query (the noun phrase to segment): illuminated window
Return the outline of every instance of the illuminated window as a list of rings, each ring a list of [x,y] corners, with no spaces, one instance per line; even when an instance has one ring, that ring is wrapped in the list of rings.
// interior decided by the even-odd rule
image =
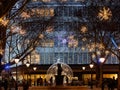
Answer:
[[[52,8],[50,8],[50,16],[54,16],[54,9]]]
[[[66,2],[68,0],[61,0],[61,2]]]
[[[51,2],[51,0],[41,0],[44,2]]]
[[[34,13],[31,15],[36,15],[44,17],[45,16],[54,16],[54,9],[52,8],[38,8],[36,9],[32,9],[32,13]]]
[[[42,43],[42,47],[53,47],[54,45],[54,41],[52,40],[47,40]]]
[[[75,0],[75,2],[84,2],[86,0]]]
[[[39,1],[37,0],[31,0],[34,2]]]
[[[67,38],[69,38],[68,43],[68,47],[77,47],[78,45],[78,40],[75,39],[73,35],[72,35]]]
[[[46,28],[46,32],[49,33],[51,33],[53,30],[53,26],[50,26]]]

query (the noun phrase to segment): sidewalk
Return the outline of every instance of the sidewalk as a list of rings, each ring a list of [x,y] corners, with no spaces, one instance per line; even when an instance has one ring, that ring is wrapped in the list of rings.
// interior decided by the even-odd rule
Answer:
[[[92,89],[89,87],[88,86],[88,90],[103,90],[99,87],[100,88],[93,87],[93,89]],[[106,88],[105,86],[104,90],[108,90],[107,86]],[[117,90],[117,88],[113,89],[116,90]]]

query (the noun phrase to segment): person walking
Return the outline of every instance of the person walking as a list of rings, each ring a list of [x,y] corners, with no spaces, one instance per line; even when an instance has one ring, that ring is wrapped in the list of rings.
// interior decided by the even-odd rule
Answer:
[[[29,85],[27,80],[24,79],[23,82],[23,90],[28,90],[29,89]]]
[[[5,78],[3,78],[3,86],[4,90],[7,90],[8,88],[8,80],[5,76]]]
[[[9,81],[9,90],[15,90],[16,81],[15,80],[12,76]]]

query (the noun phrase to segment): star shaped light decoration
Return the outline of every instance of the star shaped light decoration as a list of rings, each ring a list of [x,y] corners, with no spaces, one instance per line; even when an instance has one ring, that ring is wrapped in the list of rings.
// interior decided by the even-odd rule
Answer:
[[[80,30],[81,32],[82,33],[86,33],[88,30],[86,26],[82,26]]]
[[[22,12],[21,15],[22,18],[26,19],[32,17],[26,12]]]
[[[110,9],[111,8],[104,7],[103,8],[99,10],[98,16],[100,20],[108,20],[112,17],[112,13]]]
[[[8,24],[9,20],[3,17],[1,18],[0,19],[0,24],[4,25],[5,26]]]
[[[77,47],[78,45],[78,41],[79,40],[75,39],[74,35],[70,35],[69,37],[68,35],[68,47]]]
[[[54,27],[50,26],[48,28],[47,26],[46,32],[49,33],[53,32],[53,28]]]

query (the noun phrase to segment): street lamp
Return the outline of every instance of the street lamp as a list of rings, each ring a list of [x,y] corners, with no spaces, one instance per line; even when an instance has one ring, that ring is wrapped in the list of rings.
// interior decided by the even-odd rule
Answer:
[[[103,81],[103,64],[105,60],[105,58],[104,57],[100,57],[99,61],[100,63],[100,80],[101,90],[104,90]]]
[[[33,70],[36,71],[37,67],[33,67]]]
[[[30,65],[30,63],[28,61],[26,64],[27,69]],[[28,80],[28,73],[27,75],[27,82]]]
[[[35,79],[36,81],[35,72],[34,74],[34,87],[35,85]],[[36,71],[37,67],[33,67],[33,70]]]
[[[104,63],[105,59],[104,57],[101,57],[99,60],[100,63]]]
[[[95,66],[93,65],[95,64],[91,63],[89,65],[91,69],[91,89],[93,89],[92,78],[92,68]]]
[[[82,77],[83,83],[84,81],[84,72],[81,74],[83,74]],[[85,68],[83,65],[82,70],[85,71],[86,67]]]
[[[17,75],[18,77],[17,72],[17,65],[19,61],[19,58],[17,58],[15,59],[16,67],[16,86],[15,90],[18,90],[18,84],[17,86],[18,80],[18,79]]]
[[[29,61],[28,63],[27,61],[26,66],[29,67],[30,65]]]
[[[82,69],[83,70],[85,70],[87,68],[83,66]]]

